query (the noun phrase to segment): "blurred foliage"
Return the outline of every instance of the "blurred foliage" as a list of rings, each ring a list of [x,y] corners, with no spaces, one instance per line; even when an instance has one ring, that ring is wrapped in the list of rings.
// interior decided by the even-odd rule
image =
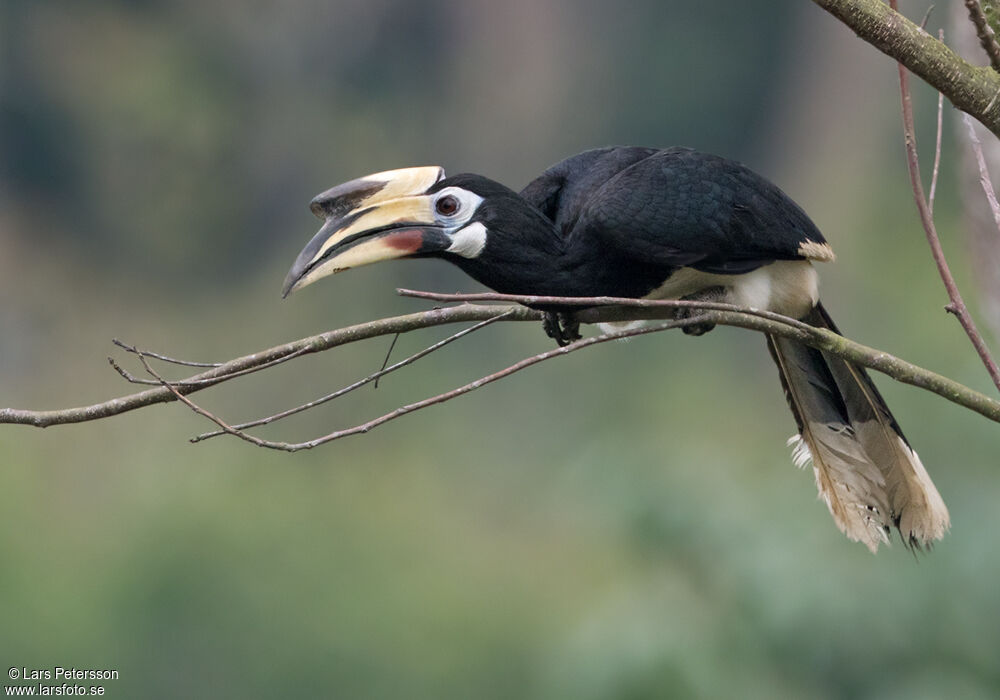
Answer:
[[[358,437],[304,455],[274,454],[222,439],[191,447],[184,438],[207,427],[179,406],[155,407],[99,423],[48,429],[0,428],[0,658],[10,666],[119,668],[122,679],[107,684],[110,697],[591,698],[985,698],[1000,695],[1000,574],[996,427],[929,395],[881,381],[881,386],[953,511],[954,530],[932,554],[914,559],[898,544],[875,558],[837,533],[807,473],[795,471],[783,442],[794,428],[759,337],[723,328],[700,340],[665,334],[580,353]],[[518,187],[551,163],[584,148],[611,143],[685,144],[743,159],[779,182],[813,215],[841,256],[822,270],[827,305],[850,335],[988,391],[985,374],[951,318],[917,226],[902,161],[893,66],[809,3],[578,2],[304,1],[292,3],[174,0],[88,2],[4,0],[0,13],[0,404],[29,407],[75,406],[127,390],[103,365],[113,335],[178,356],[219,360],[332,327],[422,307],[391,294],[396,285],[451,291],[475,286],[444,263],[387,264],[336,277],[282,302],[277,295],[285,270],[316,226],[304,205],[316,191],[367,172],[425,163],[481,172]],[[491,371],[548,345],[538,328],[491,328],[366,391],[271,432],[296,438],[320,433]],[[388,339],[308,359],[198,396],[233,420],[274,411],[365,375],[382,361]],[[953,189],[954,161],[946,144],[939,224],[961,281],[973,296]],[[919,89],[922,143],[931,143],[933,94]],[[432,342],[441,330],[399,339],[396,358]]]

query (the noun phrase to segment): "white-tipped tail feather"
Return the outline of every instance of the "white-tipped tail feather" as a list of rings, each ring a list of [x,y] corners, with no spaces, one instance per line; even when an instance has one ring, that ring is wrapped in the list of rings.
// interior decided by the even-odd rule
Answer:
[[[820,498],[824,501],[840,530],[852,541],[861,541],[874,553],[880,543],[889,543],[890,520],[887,516],[887,509],[874,504],[882,500],[879,496],[882,484],[864,483],[868,479],[860,479],[851,474],[850,467],[843,469],[846,464],[835,458],[814,459],[807,442],[801,435],[795,435],[788,441],[793,447],[792,459],[798,468],[812,465]]]
[[[874,553],[881,543],[887,543],[891,526],[898,528],[906,546],[925,547],[943,536],[950,524],[947,508],[916,453],[911,449],[884,401],[864,369],[788,339],[768,336],[768,346],[779,369],[785,393],[801,432],[788,441],[793,447],[792,459],[799,468],[812,463],[819,492],[840,530],[851,540],[863,542]],[[836,331],[836,327],[819,304],[803,321]]]

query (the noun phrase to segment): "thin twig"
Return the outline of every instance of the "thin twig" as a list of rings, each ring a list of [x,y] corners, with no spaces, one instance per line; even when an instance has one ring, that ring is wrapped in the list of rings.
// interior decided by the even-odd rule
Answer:
[[[853,361],[855,348],[843,355],[844,348],[857,345],[828,330],[808,326],[804,329],[793,328],[775,321],[747,314],[738,314],[726,311],[707,311],[705,315],[675,320],[641,328],[635,328],[582,339],[570,344],[532,356],[501,370],[449,391],[398,408],[366,422],[307,441],[295,443],[263,440],[246,434],[222,422],[203,409],[195,408],[198,413],[212,420],[227,432],[262,447],[291,452],[312,448],[349,436],[368,432],[378,426],[412,412],[453,399],[533,365],[596,344],[701,323],[707,320],[713,323],[737,325],[765,332],[776,329],[783,335],[834,353]],[[865,348],[858,356],[864,359],[865,366],[890,373],[901,381],[911,381],[916,385],[922,385],[932,374],[922,370],[916,375],[908,375],[906,371],[908,364],[890,355]],[[980,395],[983,402],[979,407],[981,413],[1000,423],[1000,403]],[[955,383],[939,375],[934,375],[939,391]],[[186,405],[192,406],[190,400],[185,400]]]
[[[935,9],[935,5],[931,4],[928,7],[919,25],[920,29],[925,30],[930,17]]]
[[[134,384],[147,384],[162,385],[161,381],[142,379],[132,374],[119,365],[113,357],[108,356],[107,359],[112,368],[123,378],[128,382]],[[120,341],[115,338],[114,343],[120,347],[127,347]]]
[[[807,326],[803,328],[760,316],[760,312],[743,309],[737,311],[715,311],[710,317],[712,323],[739,327],[793,339],[854,363],[884,373],[898,381],[927,390],[1000,423],[1000,402],[937,373],[916,366],[890,354],[861,344],[832,332]],[[487,320],[509,310],[510,314],[504,321],[541,321],[542,312],[519,306],[498,308],[492,305],[462,304],[368,322],[334,330],[281,345],[238,358],[190,379],[216,378],[218,383],[228,379],[232,372],[261,364],[304,348],[306,352],[321,352],[337,346],[370,338],[450,323]],[[96,420],[154,404],[177,400],[175,392],[161,386],[88,406],[48,411],[7,408],[0,409],[0,423],[20,424],[42,427]],[[665,317],[673,312],[668,308],[635,308],[612,307],[583,309],[574,314],[582,323],[600,323]],[[175,388],[186,396],[210,385],[206,384]],[[557,300],[568,306],[581,299]],[[682,306],[698,306],[700,302],[685,302]],[[714,305],[703,303],[703,308]]]
[[[1000,91],[1000,76],[996,71],[971,64],[942,42],[885,4],[884,0],[812,0],[849,27],[863,40],[895,60],[903,62],[911,70],[945,95],[957,109],[970,113],[996,135],[1000,137],[1000,107],[994,98]]]
[[[638,320],[656,318],[645,312],[628,316],[625,308],[652,310],[659,309],[665,311],[673,309],[688,308],[709,311],[723,311],[749,315],[771,320],[802,330],[813,330],[812,326],[793,318],[769,311],[719,302],[669,299],[650,299],[606,296],[588,297],[562,297],[538,295],[521,295],[486,292],[482,293],[454,294],[430,292],[401,288],[397,288],[397,293],[401,296],[446,302],[458,302],[463,303],[484,301],[518,303],[533,307],[542,306],[623,307],[622,311],[625,315],[619,320]],[[579,318],[584,323],[597,322],[584,315]]]
[[[980,182],[989,204],[995,222],[1000,232],[1000,204],[997,199],[992,181],[988,169],[983,150],[982,145],[975,132],[974,125],[969,115],[965,114],[963,118],[968,128],[970,143],[976,159],[980,175]]]
[[[978,0],[964,0],[970,18],[976,29],[977,38],[990,59],[990,63],[994,70],[1000,71],[1000,46],[994,33]]]
[[[185,396],[179,389],[156,373],[147,361],[144,352],[136,351],[140,361],[147,372],[159,382],[162,386],[173,394],[176,398],[198,414],[208,419],[219,426],[225,432],[260,447],[268,447],[267,442],[239,430],[235,429],[213,414],[195,403]]]
[[[513,310],[509,310],[457,332],[388,367],[384,365],[379,371],[338,390],[311,401],[270,416],[238,424],[231,427],[241,430],[272,423],[336,399],[373,381],[377,382],[381,377],[413,363],[439,349],[461,338],[496,322],[503,320],[512,314]],[[224,434],[227,431],[221,430],[196,435],[189,441],[194,443]]]
[[[320,352],[345,344],[394,333],[453,323],[485,320],[497,315],[498,309],[488,306],[466,305],[447,309],[437,309],[370,321],[321,333],[233,359],[219,366],[185,379],[181,391],[186,395],[232,379],[236,372],[265,364],[277,358],[301,351],[305,354]],[[176,396],[162,385],[144,391],[85,406],[53,410],[37,410],[10,408],[0,408],[0,423],[19,424],[43,427],[89,421],[113,416],[147,406],[176,400]],[[542,313],[521,307],[505,321],[541,320]]]
[[[154,352],[148,351],[144,351],[146,356],[177,365],[207,368],[218,367],[223,363],[208,363],[189,361],[173,358]],[[116,338],[112,338],[112,343],[119,347],[131,351],[131,346]]]
[[[503,369],[446,392],[395,409],[372,420],[307,441],[295,443],[263,440],[229,426],[185,397],[178,395],[179,399],[197,412],[220,426],[225,433],[232,434],[256,445],[282,451],[293,452],[316,447],[349,436],[367,432],[383,424],[419,410],[448,401],[504,378],[538,363],[604,342],[658,332],[665,330],[693,325],[702,321],[695,317],[664,322],[651,326],[608,333],[579,340],[564,346],[529,357]]]
[[[941,152],[943,128],[943,104],[944,94],[938,91],[936,131],[935,148],[935,155],[930,186],[928,196],[928,210],[931,216],[933,216],[934,205],[939,173],[941,158]],[[944,29],[939,29],[938,35],[939,41],[944,41]],[[927,13],[934,8],[933,4]]]
[[[908,72],[902,63],[898,63],[904,137],[907,156],[907,163],[914,196],[925,234],[940,275],[949,296],[950,302],[945,308],[956,316],[980,357],[996,387],[1000,391],[1000,369],[992,357],[967,308],[948,265],[922,187],[916,143],[911,94],[909,89]],[[897,0],[890,0],[891,6],[895,11]]]
[[[227,380],[261,371],[290,360],[309,352],[309,348],[300,348],[300,349],[262,364],[216,377],[201,379],[184,379],[171,381],[171,386],[184,388],[217,384],[221,381]],[[136,377],[124,369],[112,358],[108,356],[109,364],[125,379],[132,384],[163,385],[161,380],[147,380]],[[140,357],[152,357],[163,360],[163,356],[131,346],[119,340],[115,339],[114,343],[123,349]],[[217,364],[212,367],[220,367],[222,364]]]
[[[393,350],[401,334],[398,333],[394,335],[379,371],[383,372],[388,364],[390,358]],[[381,375],[375,378],[373,386],[373,390],[378,388]]]
[[[650,300],[607,297],[555,297],[488,293],[466,294],[445,294],[398,289],[400,295],[442,301],[511,301],[524,304],[539,304],[561,306],[596,306],[603,303],[612,304],[610,310],[616,311],[615,320],[631,320],[662,317],[653,313],[670,313],[671,308],[685,307],[706,309],[710,314],[707,320],[714,324],[734,326],[794,339],[864,367],[884,373],[898,381],[925,389],[973,410],[1000,423],[1000,402],[940,375],[914,365],[882,351],[869,348],[827,329],[818,328],[775,313],[711,302],[672,300]],[[575,318],[582,323],[599,323],[608,321],[607,308],[586,308],[575,313]],[[630,313],[624,306],[641,307]]]

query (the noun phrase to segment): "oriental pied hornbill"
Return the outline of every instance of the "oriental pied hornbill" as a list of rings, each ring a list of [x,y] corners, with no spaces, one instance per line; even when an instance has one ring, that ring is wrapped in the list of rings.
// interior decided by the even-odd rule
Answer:
[[[298,256],[285,281],[284,295],[335,272],[391,258],[436,257],[451,261],[475,279],[499,292],[530,295],[665,298],[710,298],[787,315],[819,327],[837,330],[818,299],[817,275],[812,263],[833,261],[833,251],[803,210],[775,185],[737,162],[683,148],[615,147],[584,152],[557,164],[530,183],[520,194],[480,175],[464,174],[446,178],[441,167],[418,167],[374,174],[337,186],[316,197],[310,207],[326,223]],[[766,337],[798,428],[793,459],[801,466],[811,459],[820,493],[841,531],[875,551],[894,525],[908,546],[922,547],[943,536],[950,519],[942,499],[864,368],[785,338]],[[561,343],[567,340],[561,321],[546,328]]]

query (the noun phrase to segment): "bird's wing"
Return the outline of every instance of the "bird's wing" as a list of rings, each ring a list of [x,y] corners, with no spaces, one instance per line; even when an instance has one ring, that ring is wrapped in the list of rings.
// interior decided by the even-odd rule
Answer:
[[[621,170],[591,192],[568,235],[585,237],[618,253],[651,264],[675,267],[690,266],[706,272],[729,274],[746,272],[778,259],[804,259],[829,260],[834,257],[824,238],[802,209],[772,183],[737,162],[687,149],[662,150]]]
[[[533,180],[520,192],[520,196],[542,212],[548,218],[555,223],[557,230],[565,234],[572,230],[590,195],[606,182],[625,169],[659,152],[656,148],[624,146],[615,146],[589,150],[560,161]]]

